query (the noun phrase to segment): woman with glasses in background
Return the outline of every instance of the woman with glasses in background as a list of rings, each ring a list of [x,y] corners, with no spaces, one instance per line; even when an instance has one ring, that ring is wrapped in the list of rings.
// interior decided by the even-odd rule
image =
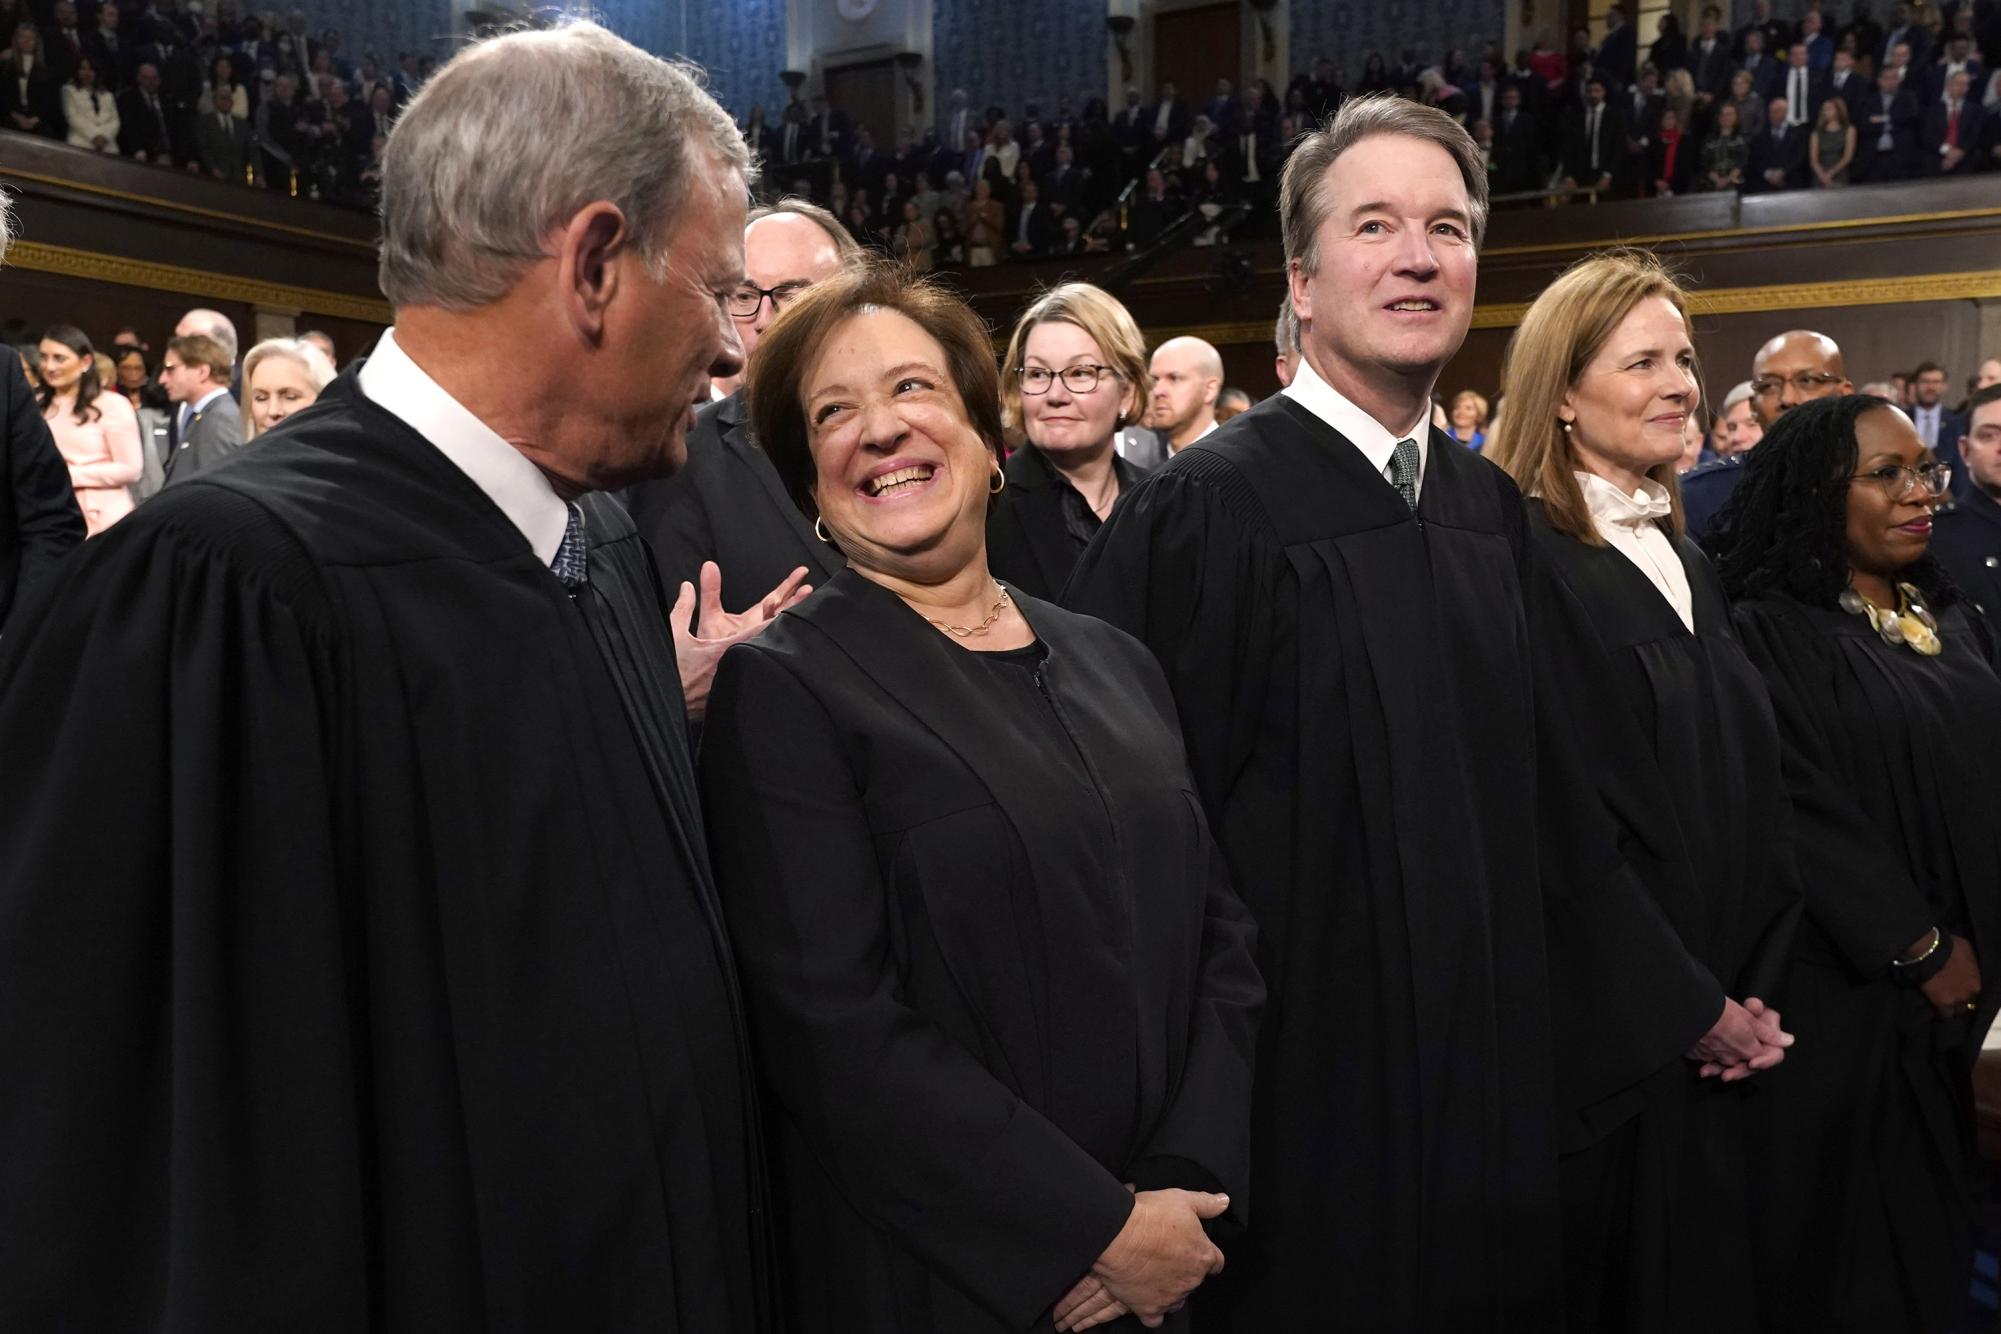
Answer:
[[[1006,489],[988,524],[989,557],[995,574],[1033,596],[1055,599],[1093,536],[1145,470],[1119,456],[1113,445],[1118,434],[1148,400],[1151,383],[1144,340],[1126,307],[1102,289],[1086,283],[1066,283],[1049,291],[1019,318],[1003,363],[1002,410],[1008,426],[1020,426],[1028,440],[1005,465]]]
[[[1744,647],[1765,678],[1777,716],[1804,908],[1787,988],[1787,1026],[1805,1036],[1752,1106],[1752,1221],[1766,1330],[1902,1334],[1957,1329],[1968,1289],[1976,1168],[1971,1070],[2001,994],[1980,969],[2001,945],[2001,769],[2001,681],[1993,632],[1928,551],[1933,512],[1946,496],[1949,472],[1928,453],[1905,413],[1879,397],[1858,395],[1810,400],[1786,410],[1751,454],[1709,545]]]

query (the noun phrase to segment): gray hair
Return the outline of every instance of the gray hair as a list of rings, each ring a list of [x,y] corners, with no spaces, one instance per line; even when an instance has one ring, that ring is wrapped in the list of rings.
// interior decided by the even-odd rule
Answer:
[[[657,278],[666,271],[666,242],[676,210],[698,178],[727,190],[731,173],[742,183],[751,171],[751,156],[732,118],[702,89],[698,67],[651,56],[593,23],[575,22],[551,30],[512,32],[466,48],[435,74],[394,122],[383,157],[379,285],[392,306],[433,305],[461,311],[487,305],[508,293],[528,265],[543,256],[545,236],[591,201],[608,200],[622,211],[634,250]]]
[[[1751,400],[1755,392],[1750,381],[1744,381],[1737,384],[1727,393],[1718,409],[1718,416],[1725,416],[1739,404]]]
[[[1488,213],[1488,187],[1486,170],[1478,148],[1466,129],[1439,108],[1420,105],[1392,94],[1378,94],[1346,101],[1328,125],[1303,137],[1284,167],[1281,183],[1281,225],[1288,270],[1295,261],[1306,275],[1319,271],[1318,232],[1332,208],[1326,183],[1326,174],[1340,156],[1362,140],[1379,135],[1400,135],[1435,143],[1453,156],[1468,192],[1471,238],[1476,247],[1483,241]]]
[[[1289,286],[1282,297],[1274,329],[1274,344],[1277,353],[1290,359],[1298,357],[1300,350],[1300,322],[1293,306]]]
[[[791,215],[806,219],[820,228],[833,244],[842,263],[846,264],[861,257],[863,250],[852,234],[829,210],[797,195],[786,195],[773,203],[751,209],[746,218],[746,234],[751,225],[768,217]]]
[[[0,262],[4,262],[5,255],[15,234],[15,219],[10,197],[4,189],[0,189]]]
[[[176,327],[178,333],[180,325],[193,324],[193,332],[204,334],[214,340],[223,348],[233,366],[237,358],[239,346],[238,333],[232,321],[221,312],[206,308],[194,308],[185,313]]]

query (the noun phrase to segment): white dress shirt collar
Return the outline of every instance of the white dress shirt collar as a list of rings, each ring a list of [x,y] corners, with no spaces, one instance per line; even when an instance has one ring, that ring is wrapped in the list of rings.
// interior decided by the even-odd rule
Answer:
[[[228,392],[228,385],[216,386],[190,406],[190,418],[205,411],[216,399]]]
[[[1397,444],[1406,439],[1415,439],[1419,457],[1419,475],[1417,489],[1420,493],[1428,462],[1429,430],[1426,416],[1420,416],[1410,429],[1399,433],[1382,425],[1320,377],[1303,357],[1298,361],[1292,382],[1282,392],[1345,437],[1386,480]]]
[[[1656,522],[1671,515],[1673,505],[1664,486],[1644,478],[1635,492],[1628,494],[1613,483],[1594,474],[1578,470],[1575,474],[1597,531],[1608,546],[1627,558],[1667,601],[1687,629],[1694,631],[1692,593],[1686,572],[1672,543]]]
[[[543,564],[552,564],[567,527],[568,509],[541,470],[440,386],[399,347],[392,329],[386,330],[357,377],[363,393],[377,405],[402,420],[460,469],[515,525]]]

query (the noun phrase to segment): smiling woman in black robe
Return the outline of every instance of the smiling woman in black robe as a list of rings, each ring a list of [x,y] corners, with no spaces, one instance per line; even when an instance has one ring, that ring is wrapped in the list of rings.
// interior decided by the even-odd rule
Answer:
[[[1946,491],[1908,418],[1883,400],[1855,395],[1791,408],[1751,456],[1712,546],[1742,639],[1769,686],[1782,740],[1796,856],[1807,903],[1788,986],[1787,1020],[1802,1039],[1754,1107],[1753,1199],[1764,1319],[1771,1330],[1887,1333],[1952,1330],[1966,1302],[1974,1173],[1971,1068],[2001,995],[1980,970],[2001,939],[2001,840],[1993,814],[2001,802],[2001,687],[1992,632],[1927,553],[1930,512]]]
[[[1001,587],[988,573],[984,529],[1000,431],[993,359],[978,322],[952,297],[889,272],[832,278],[797,301],[763,337],[749,397],[756,430],[791,492],[852,565],[752,645],[730,651],[719,672],[702,753],[710,832],[768,1089],[790,1328],[879,1334],[1071,1328],[1168,1312],[1221,1261],[1201,1221],[1245,1214],[1251,1053],[1261,996],[1246,914],[1229,887],[1193,794],[1165,683],[1142,647],[1105,625]]]
[[[1578,1334],[1753,1329],[1754,1249],[1744,1223],[1744,1078],[1778,1064],[1787,1043],[1772,1012],[1798,911],[1775,724],[1760,678],[1736,640],[1714,571],[1680,531],[1671,489],[1685,419],[1700,397],[1682,292],[1651,258],[1614,254],[1578,263],[1537,298],[1510,344],[1505,391],[1511,410],[1488,453],[1527,493],[1531,536],[1552,575],[1535,629],[1549,679],[1569,703],[1581,752],[1628,857],[1694,967],[1711,978],[1723,1015],[1657,1016],[1651,1069],[1619,1081],[1560,1079],[1567,1304]],[[1557,1014],[1598,1005],[1601,988],[1632,986],[1634,960],[1616,954],[1555,974]]]

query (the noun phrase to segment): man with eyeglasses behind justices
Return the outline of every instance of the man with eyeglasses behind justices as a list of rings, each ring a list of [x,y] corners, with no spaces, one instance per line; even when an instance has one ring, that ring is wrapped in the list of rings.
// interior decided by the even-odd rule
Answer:
[[[1827,334],[1794,329],[1765,342],[1753,359],[1751,408],[1767,435],[1779,418],[1790,409],[1807,400],[1853,394],[1838,345]],[[1700,466],[1680,479],[1680,490],[1689,537],[1705,546],[1715,520],[1741,477],[1739,465],[1747,451]]]
[[[627,508],[652,550],[657,571],[670,597],[686,585],[700,589],[699,607],[685,594],[675,606],[675,627],[690,715],[701,716],[716,654],[687,652],[689,639],[716,645],[769,616],[764,609],[782,604],[800,576],[817,587],[846,564],[836,549],[818,540],[788,497],[774,468],[753,437],[740,390],[702,407],[687,437],[687,460],[671,477],[642,482],[626,493]],[[859,249],[850,234],[824,208],[789,197],[751,211],[744,235],[745,277],[729,303],[749,366],[760,334],[775,320],[783,303],[837,272]],[[689,671],[690,656],[700,660],[707,670]],[[740,616],[723,612],[723,607],[751,608]]]

